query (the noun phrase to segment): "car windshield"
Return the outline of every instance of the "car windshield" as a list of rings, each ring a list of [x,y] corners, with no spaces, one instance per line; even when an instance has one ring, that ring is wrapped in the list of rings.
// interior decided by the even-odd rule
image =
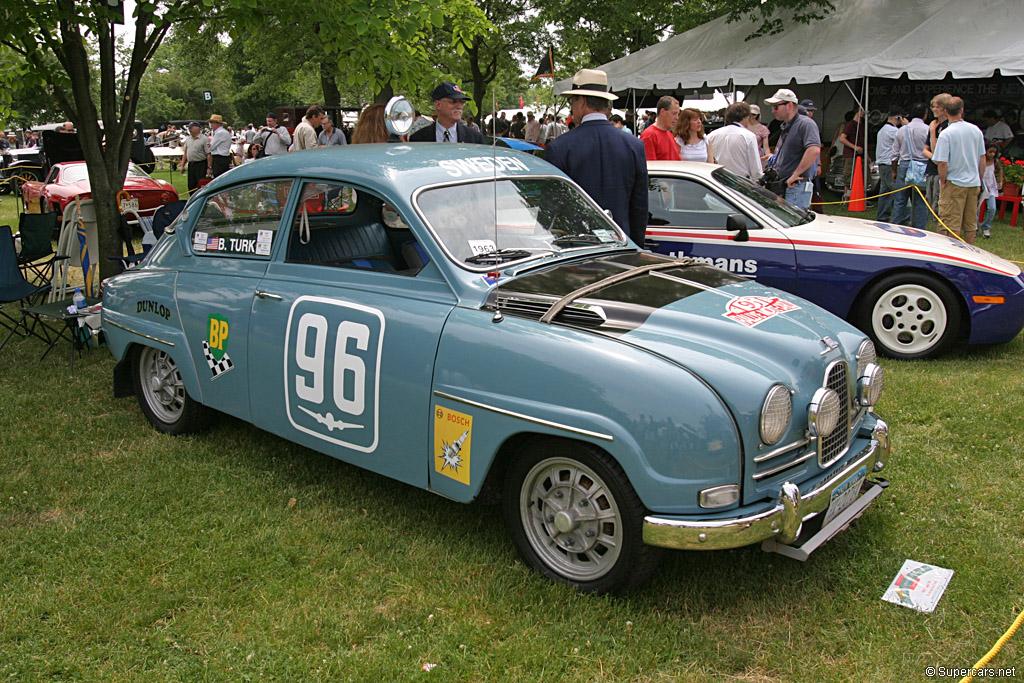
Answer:
[[[134,163],[130,163],[127,172],[126,177],[150,178],[150,176],[141,168]]]
[[[813,221],[814,214],[799,209],[769,190],[754,183],[723,168],[717,168],[712,173],[712,177],[720,183],[738,192],[756,204],[770,213],[781,222],[790,227]]]
[[[482,269],[540,255],[558,254],[570,250],[604,245],[614,247],[626,246],[627,238],[608,216],[595,206],[575,186],[560,178],[508,178],[425,189],[416,199],[420,212],[449,255],[465,267]]]
[[[70,184],[77,183],[84,180],[88,181],[88,175],[87,166],[84,164],[75,164],[64,168],[62,182],[66,184]]]

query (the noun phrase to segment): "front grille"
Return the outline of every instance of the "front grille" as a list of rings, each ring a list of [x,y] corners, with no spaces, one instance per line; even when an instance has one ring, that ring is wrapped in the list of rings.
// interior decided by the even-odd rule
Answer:
[[[843,411],[839,421],[839,426],[829,435],[819,440],[819,463],[823,466],[829,465],[839,458],[848,449],[850,438],[850,411],[851,407],[848,376],[848,366],[843,360],[830,365],[826,374],[825,386],[838,394]]]
[[[540,319],[553,305],[555,301],[511,296],[498,296],[496,302],[497,308],[504,313],[535,319]],[[598,327],[607,320],[603,311],[599,306],[594,306],[578,303],[572,303],[564,309],[556,316],[555,320],[562,323],[590,327]]]

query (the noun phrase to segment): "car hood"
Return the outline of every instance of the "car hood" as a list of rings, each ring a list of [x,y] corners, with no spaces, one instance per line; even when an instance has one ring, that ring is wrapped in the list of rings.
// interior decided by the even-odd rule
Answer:
[[[801,248],[820,248],[828,250],[901,257],[930,262],[944,262],[956,266],[989,271],[1013,277],[1021,273],[1019,266],[976,246],[966,244],[956,238],[905,226],[877,221],[819,214],[811,223],[787,229],[786,234]]]
[[[686,366],[718,387],[720,382],[735,383],[741,367],[770,381],[799,381],[798,377],[821,379],[824,363],[844,354],[851,359],[864,336],[841,319],[800,298],[720,270],[683,259],[676,268],[646,272],[578,297],[552,321],[613,336]],[[519,277],[492,290],[487,305],[503,313],[540,319],[560,297],[634,268],[672,262],[647,253],[634,253],[559,265]]]

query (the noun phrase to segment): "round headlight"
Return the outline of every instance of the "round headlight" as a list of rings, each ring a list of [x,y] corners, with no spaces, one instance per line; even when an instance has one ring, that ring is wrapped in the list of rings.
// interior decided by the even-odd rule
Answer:
[[[785,433],[789,426],[792,415],[792,404],[790,392],[785,386],[777,384],[768,391],[762,410],[760,420],[760,437],[764,444],[769,445],[777,443]]]
[[[858,383],[858,396],[859,402],[862,406],[871,407],[877,404],[884,388],[885,381],[883,368],[875,363],[870,363],[859,376]]]
[[[840,398],[836,391],[822,387],[815,392],[808,410],[808,429],[813,437],[824,437],[829,435],[838,427],[842,412],[842,406]]]
[[[877,356],[874,344],[871,340],[864,340],[861,344],[856,355],[857,363],[857,376],[861,377],[864,373],[865,368],[870,364],[876,362]]]

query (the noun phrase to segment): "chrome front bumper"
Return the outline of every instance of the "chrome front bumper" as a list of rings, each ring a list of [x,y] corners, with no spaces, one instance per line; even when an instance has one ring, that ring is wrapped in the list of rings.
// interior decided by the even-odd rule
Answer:
[[[866,467],[869,476],[883,467],[881,458],[889,455],[891,447],[887,423],[879,419],[872,432],[870,443],[847,465],[813,490],[803,494],[797,485],[787,482],[782,486],[778,500],[772,508],[750,516],[715,520],[683,519],[653,515],[645,517],[643,527],[643,541],[650,545],[683,550],[713,550],[741,547],[768,540],[780,545],[792,544],[800,534],[803,522],[828,508],[832,492],[862,467]],[[876,490],[870,497],[861,494],[843,514],[844,528],[881,492]]]

